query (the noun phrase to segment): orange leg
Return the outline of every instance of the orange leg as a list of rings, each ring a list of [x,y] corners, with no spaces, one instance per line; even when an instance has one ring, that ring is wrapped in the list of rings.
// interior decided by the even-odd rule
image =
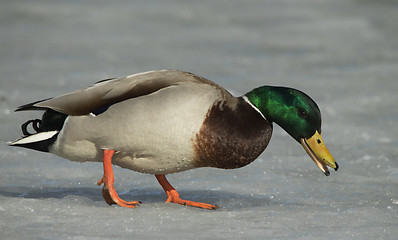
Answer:
[[[104,150],[103,159],[104,174],[102,179],[98,181],[97,185],[99,186],[103,184],[104,182],[104,188],[103,186],[102,194],[105,200],[109,205],[116,204],[123,207],[133,208],[140,204],[142,202],[137,201],[127,202],[121,199],[116,192],[113,185],[114,181],[114,178],[112,166],[112,157],[115,151],[113,150]]]
[[[168,197],[166,201],[166,203],[170,202],[179,204],[184,205],[190,206],[207,209],[210,210],[214,210],[218,208],[218,206],[204,203],[183,200],[180,198],[178,193],[172,186],[168,181],[165,176],[166,175],[155,175],[158,181],[165,191]]]

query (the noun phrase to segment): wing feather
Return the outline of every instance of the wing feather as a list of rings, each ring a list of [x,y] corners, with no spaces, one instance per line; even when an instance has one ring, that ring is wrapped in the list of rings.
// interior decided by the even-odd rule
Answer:
[[[106,106],[129,99],[150,94],[162,89],[184,82],[192,81],[219,86],[212,82],[190,73],[176,70],[160,70],[136,74],[116,79],[110,79],[98,82],[95,84],[87,88],[74,91],[58,97],[39,101],[21,106],[16,111],[32,110],[51,109],[69,115],[83,115],[88,114],[102,107]]]

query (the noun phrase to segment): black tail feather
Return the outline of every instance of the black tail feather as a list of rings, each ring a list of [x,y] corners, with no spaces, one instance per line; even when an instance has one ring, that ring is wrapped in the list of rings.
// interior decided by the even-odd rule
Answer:
[[[42,120],[38,119],[33,119],[35,120],[30,120],[21,125],[22,133],[23,131],[24,136],[28,136],[33,135],[27,129],[30,123],[31,124],[32,124],[33,129],[37,132],[35,133],[41,132],[42,124]]]
[[[10,143],[11,146],[18,146],[45,152],[49,152],[49,147],[56,141],[58,134],[61,130],[67,117],[67,115],[56,111],[51,109],[47,109],[44,113],[42,119],[33,119],[28,121],[21,125],[21,127],[24,137],[14,142]],[[25,110],[34,108],[34,103],[22,106],[18,109]],[[31,126],[36,133],[31,133],[27,130],[30,124]]]

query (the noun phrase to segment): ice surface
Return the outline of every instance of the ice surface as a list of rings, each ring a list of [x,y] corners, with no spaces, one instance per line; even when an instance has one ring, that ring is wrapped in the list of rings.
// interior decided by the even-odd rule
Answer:
[[[0,239],[373,239],[397,239],[398,233],[398,81],[398,4],[394,1],[305,0],[297,1],[280,0],[220,1],[107,1],[103,0],[77,1],[8,1],[1,2],[0,18]],[[125,200],[142,200],[143,205],[133,210],[106,205],[101,196],[101,188],[94,184],[102,177],[101,164],[71,162],[52,155],[7,146],[6,142],[18,138],[21,133],[18,126],[35,113],[12,113],[17,106],[87,86],[101,79],[126,75],[155,69],[179,69],[193,72],[213,80],[238,94],[264,84],[283,85],[301,89],[313,97],[320,106],[323,116],[323,137],[340,166],[338,173],[325,178],[300,146],[277,126],[268,149],[253,164],[238,170],[198,169],[168,176],[183,198],[221,205],[219,210],[209,211],[164,203],[166,196],[154,177],[115,167],[116,188]]]

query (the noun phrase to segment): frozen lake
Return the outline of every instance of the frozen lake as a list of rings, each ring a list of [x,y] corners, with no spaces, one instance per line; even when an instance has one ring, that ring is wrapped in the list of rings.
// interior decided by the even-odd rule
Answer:
[[[398,1],[344,0],[320,0],[178,1],[115,1],[95,0],[83,1],[5,0],[1,2],[0,15],[0,239],[325,239],[397,239],[398,233],[398,16]],[[298,88],[310,95],[320,106],[323,116],[323,137],[329,149],[340,165],[339,171],[326,178],[299,145],[276,125],[269,147],[255,162],[243,168],[230,171],[206,168],[170,175],[169,180],[185,199],[208,202],[222,206],[217,211],[210,211],[164,203],[166,196],[154,176],[142,174],[115,167],[116,189],[124,200],[139,200],[144,203],[134,210],[108,205],[102,199],[100,187],[95,184],[102,176],[102,165],[97,163],[76,163],[51,155],[25,149],[8,147],[6,142],[21,137],[20,125],[28,119],[40,116],[31,112],[13,113],[17,106],[88,86],[101,79],[122,76],[155,69],[181,69],[203,76],[220,84],[236,94],[242,94],[260,85],[280,85]]]

